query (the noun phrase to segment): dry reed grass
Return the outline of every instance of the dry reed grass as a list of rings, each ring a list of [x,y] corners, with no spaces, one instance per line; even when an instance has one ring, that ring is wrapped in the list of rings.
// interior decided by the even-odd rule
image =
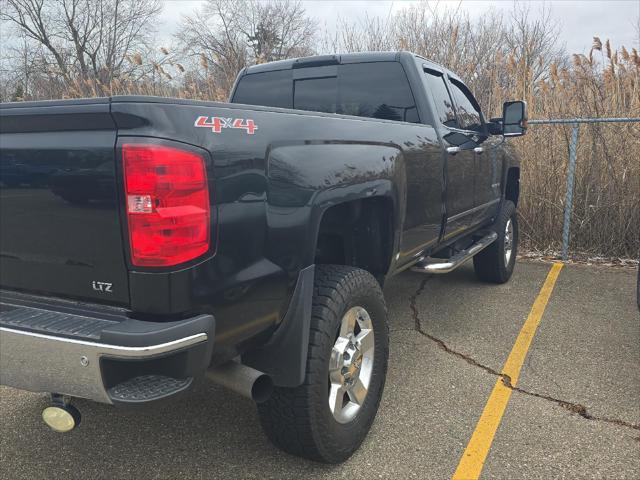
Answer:
[[[570,251],[610,257],[638,258],[640,254],[640,123],[581,124],[578,143],[570,244]],[[549,77],[538,84],[523,89],[530,108],[529,117],[537,119],[587,117],[640,117],[640,60],[636,49],[613,51],[609,41],[604,44],[596,37],[589,56],[575,55],[571,69],[552,66]],[[520,209],[524,245],[535,250],[556,250],[560,248],[571,132],[571,125],[532,125],[526,136],[514,143],[522,158],[522,201]]]

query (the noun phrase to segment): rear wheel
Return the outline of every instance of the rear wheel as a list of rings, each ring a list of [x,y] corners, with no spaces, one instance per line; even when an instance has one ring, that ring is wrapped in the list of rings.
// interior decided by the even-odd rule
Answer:
[[[346,266],[320,265],[316,268],[311,326],[305,381],[301,386],[294,388],[276,388],[268,401],[258,405],[258,411],[264,431],[274,444],[289,453],[328,463],[339,463],[350,457],[360,445],[368,432],[375,417],[383,391],[387,369],[388,347],[387,311],[380,286],[373,276],[364,270]]]
[[[516,207],[512,201],[505,201],[492,229],[498,234],[497,240],[473,257],[475,271],[478,278],[484,281],[495,283],[504,283],[509,280],[514,270],[517,252],[519,235]]]

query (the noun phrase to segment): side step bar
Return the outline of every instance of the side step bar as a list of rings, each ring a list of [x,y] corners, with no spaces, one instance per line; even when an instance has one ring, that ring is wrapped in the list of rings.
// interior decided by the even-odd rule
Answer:
[[[498,236],[496,232],[489,232],[468,248],[457,253],[448,259],[441,259],[423,258],[411,268],[412,271],[421,273],[432,274],[439,274],[448,273],[454,270],[475,255],[490,245],[496,240]]]

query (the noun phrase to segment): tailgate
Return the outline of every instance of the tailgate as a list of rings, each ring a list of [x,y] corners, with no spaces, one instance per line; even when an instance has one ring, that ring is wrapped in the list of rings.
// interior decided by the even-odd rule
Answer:
[[[121,305],[129,305],[128,279],[118,210],[115,156],[116,129],[110,114],[107,98],[90,101],[38,102],[21,106],[0,107],[0,287]]]

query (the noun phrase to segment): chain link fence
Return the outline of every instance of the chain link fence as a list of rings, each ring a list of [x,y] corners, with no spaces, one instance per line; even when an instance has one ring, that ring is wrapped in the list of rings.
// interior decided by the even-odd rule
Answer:
[[[566,180],[566,189],[563,214],[562,237],[561,258],[566,261],[568,259],[570,235],[574,198],[574,188],[575,178],[580,127],[583,124],[608,123],[635,123],[640,122],[640,118],[633,118],[581,118],[559,119],[544,119],[528,120],[529,125],[571,125],[571,133],[568,154],[568,164]],[[638,185],[640,189],[640,178],[637,178]],[[640,224],[635,227],[640,230]],[[635,141],[640,142],[636,136]],[[636,160],[640,163],[640,157]]]

